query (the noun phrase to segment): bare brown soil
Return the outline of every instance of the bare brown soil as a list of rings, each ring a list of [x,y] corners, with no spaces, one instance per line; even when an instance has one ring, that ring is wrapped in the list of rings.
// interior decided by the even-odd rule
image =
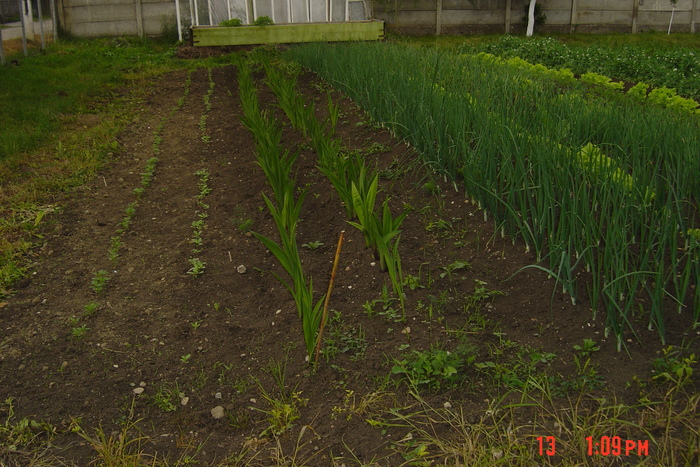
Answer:
[[[343,104],[338,135],[349,148],[363,151],[382,171],[381,188],[396,215],[404,206],[413,209],[404,222],[400,245],[404,274],[417,277],[422,288],[407,289],[406,322],[366,314],[362,304],[379,298],[389,276],[381,272],[359,232],[347,224],[343,208],[332,187],[315,168],[316,157],[305,138],[286,124],[283,137],[285,148],[301,151],[296,163],[297,186],[308,188],[298,233],[299,243],[323,242],[319,249],[301,248],[304,264],[320,295],[327,286],[339,233],[347,232],[330,304],[332,315],[339,314],[326,331],[326,338],[349,336],[365,335],[366,352],[352,345],[332,356],[328,342],[317,371],[309,371],[294,301],[271,273],[285,273],[257,239],[237,226],[250,219],[253,230],[276,239],[275,227],[260,194],[270,192],[262,171],[256,163],[253,138],[241,122],[235,67],[213,68],[215,86],[205,130],[212,142],[204,142],[199,125],[209,84],[206,69],[196,69],[183,109],[170,113],[184,92],[187,71],[160,76],[127,130],[120,137],[121,150],[92,183],[77,191],[46,231],[35,269],[0,310],[0,400],[14,399],[15,417],[50,422],[61,431],[53,442],[65,461],[85,466],[97,453],[69,427],[77,422],[89,435],[99,426],[108,434],[120,430],[126,421],[134,421],[148,440],[142,450],[173,462],[186,453],[208,466],[246,449],[264,465],[277,440],[267,433],[270,406],[262,395],[281,398],[272,368],[282,368],[286,393],[298,392],[300,417],[278,440],[286,453],[293,452],[301,427],[308,426],[299,455],[309,465],[329,465],[332,456],[396,466],[403,461],[391,445],[406,435],[405,427],[375,427],[362,416],[348,417],[340,411],[350,390],[359,396],[381,389],[393,396],[380,398],[376,411],[414,403],[391,370],[393,357],[439,344],[448,351],[468,341],[479,363],[495,359],[489,352],[504,339],[557,357],[535,368],[564,380],[575,378],[573,346],[593,338],[602,348],[592,357],[606,386],[597,392],[634,402],[640,390],[632,378],[648,379],[663,346],[641,317],[635,324],[641,343],[629,336],[626,352],[616,352],[614,339],[604,337],[604,312],[593,318],[585,297],[575,306],[543,271],[522,268],[536,262],[520,242],[500,237],[489,218],[451,185],[436,177],[436,189],[427,184],[431,177],[410,147],[371,123],[362,111],[338,93],[332,96]],[[432,404],[462,406],[468,420],[476,421],[498,388],[472,365],[461,370],[467,378],[457,387],[423,394]],[[107,250],[141,177],[146,160],[153,156],[154,130],[165,120],[155,176],[140,203],[116,265],[107,260]],[[202,168],[211,174],[202,260],[207,268],[199,278],[188,273],[193,221],[197,219],[198,170]],[[690,317],[668,312],[667,344],[697,344],[697,331],[689,329]],[[301,91],[323,112],[326,96],[321,82],[311,74],[301,75]],[[465,311],[465,301],[474,291],[477,279],[503,294]],[[99,295],[90,288],[93,275],[104,268],[110,280]],[[454,261],[468,262],[472,267],[439,277]],[[273,107],[274,96],[261,84],[261,101]],[[100,305],[94,314],[85,317],[84,306],[94,301]],[[210,410],[221,405],[227,414],[216,420]],[[181,394],[158,406],[170,389]],[[73,329],[86,324],[85,336],[75,336]],[[424,305],[435,304],[431,320]],[[517,358],[506,349],[505,359]]]

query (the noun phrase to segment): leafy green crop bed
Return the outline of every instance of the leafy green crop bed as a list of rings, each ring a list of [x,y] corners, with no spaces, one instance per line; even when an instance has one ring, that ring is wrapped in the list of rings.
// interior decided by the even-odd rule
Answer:
[[[656,87],[663,86],[676,89],[680,95],[690,98],[700,98],[700,48],[675,45],[660,45],[656,42],[653,46],[630,43],[620,46],[611,46],[603,44],[596,44],[584,46],[567,44],[553,38],[541,37],[526,39],[513,36],[504,36],[499,41],[475,46],[462,46],[462,52],[469,53],[483,51],[505,58],[519,57],[528,61],[555,68],[568,68],[577,75],[594,72],[631,83],[644,82]]]

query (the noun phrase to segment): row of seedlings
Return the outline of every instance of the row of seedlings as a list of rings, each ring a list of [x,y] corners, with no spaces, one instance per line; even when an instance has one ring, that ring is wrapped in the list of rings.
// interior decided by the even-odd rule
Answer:
[[[340,110],[338,104],[333,103],[329,92],[328,97],[328,116],[324,121],[317,119],[314,102],[307,103],[297,89],[297,80],[300,69],[288,66],[289,73],[267,61],[265,65],[268,86],[273,90],[281,107],[284,111],[295,129],[302,131],[311,142],[318,156],[318,168],[328,179],[334,187],[345,207],[348,219],[348,223],[362,232],[367,246],[373,250],[382,270],[388,272],[393,290],[400,302],[402,317],[405,321],[405,295],[403,289],[404,280],[399,251],[400,227],[408,212],[406,211],[394,218],[389,207],[389,197],[385,197],[380,209],[376,208],[379,175],[376,170],[369,168],[360,153],[346,154],[342,151],[342,141],[334,137]]]
[[[212,191],[208,184],[210,177],[210,173],[205,169],[200,169],[193,174],[199,178],[198,186],[199,190],[195,198],[197,207],[197,219],[191,223],[192,231],[192,237],[189,241],[193,246],[191,251],[191,255],[188,260],[190,267],[187,272],[193,276],[197,277],[205,272],[206,263],[198,257],[203,250],[203,234],[208,216],[209,205],[204,201],[206,196]]]
[[[174,114],[182,108],[189,93],[190,89],[192,71],[190,71],[184,83],[184,92],[175,105],[166,116],[162,117],[158,125],[153,132],[153,143],[152,150],[153,156],[147,160],[142,173],[139,186],[133,189],[135,200],[128,204],[125,210],[124,217],[119,221],[115,235],[110,238],[110,246],[107,252],[108,259],[113,268],[117,266],[120,255],[120,249],[124,246],[123,238],[133,221],[140,203],[147,189],[153,180],[159,159],[163,128]],[[90,287],[97,296],[101,295],[110,279],[108,271],[100,268],[91,278]],[[79,326],[80,317],[73,317],[69,320],[72,327],[71,335],[75,338],[83,337],[89,329],[85,323]],[[98,311],[100,305],[97,300],[92,300],[84,306],[83,317],[90,317]]]
[[[273,200],[264,194],[263,199],[273,218],[280,238],[279,243],[258,233],[252,232],[276,258],[289,276],[288,282],[278,275],[274,275],[291,294],[296,304],[298,315],[301,320],[304,340],[309,364],[316,364],[318,359],[317,349],[321,341],[321,326],[326,295],[314,298],[313,280],[305,274],[299,253],[296,236],[297,225],[306,190],[301,191],[298,198],[294,198],[295,182],[291,175],[291,170],[297,155],[281,150],[281,129],[278,123],[269,112],[260,110],[257,92],[251,73],[251,62],[239,56],[234,61],[238,69],[239,90],[243,111],[242,121],[254,136],[256,143],[257,161],[267,178],[273,193]]]

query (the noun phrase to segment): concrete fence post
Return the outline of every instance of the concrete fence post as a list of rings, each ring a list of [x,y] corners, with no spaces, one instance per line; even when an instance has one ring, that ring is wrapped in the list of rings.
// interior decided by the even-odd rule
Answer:
[[[690,32],[695,34],[696,30],[696,26],[695,26],[697,19],[698,1],[696,0],[692,0],[691,12],[690,27]]]
[[[41,46],[41,50],[45,49],[44,23],[42,12],[42,9],[41,0],[37,0],[37,5],[38,11],[37,11],[39,19],[40,31]]]
[[[570,33],[574,33],[575,32],[578,20],[578,1],[576,0],[572,0],[571,12],[570,23]]]
[[[505,21],[505,34],[509,34],[510,33],[511,25],[511,18],[512,0],[506,0]]]
[[[58,40],[58,18],[56,10],[56,0],[50,0],[50,6],[52,22],[52,29],[53,41],[55,44]]]
[[[437,0],[436,3],[436,30],[435,34],[437,35],[441,35],[442,10],[442,0]]]
[[[639,4],[639,0],[633,0],[632,18],[631,31],[632,35],[637,33],[637,24],[638,16]]]
[[[2,28],[0,28],[0,66],[4,66],[5,64],[5,57],[3,41],[2,34]]]
[[[20,15],[22,32],[22,36],[23,52],[25,57],[28,56],[27,38],[26,29],[26,13],[24,7],[23,0],[18,0],[18,4],[20,11]]]
[[[28,29],[28,33],[32,41],[35,40],[35,29],[33,11],[31,0],[26,0],[26,9],[27,15],[26,24]]]
[[[143,23],[142,8],[141,0],[134,0],[135,12],[137,31],[138,37],[143,37],[144,35]]]

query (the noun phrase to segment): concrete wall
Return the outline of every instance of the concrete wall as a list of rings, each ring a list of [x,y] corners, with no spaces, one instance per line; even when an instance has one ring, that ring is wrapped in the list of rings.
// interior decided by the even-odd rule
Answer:
[[[504,33],[524,33],[523,21],[529,0],[374,0],[374,17],[385,20],[388,30],[410,34],[423,34]],[[536,32],[639,32],[649,30],[667,30],[671,16],[672,6],[669,0],[537,0],[547,17],[546,24],[536,26]],[[700,21],[700,0],[678,0],[673,22],[673,32],[697,32]]]
[[[529,0],[366,0],[366,4],[371,10],[373,17],[385,20],[389,30],[411,34],[524,33],[523,19]],[[650,30],[667,30],[672,10],[670,0],[537,0],[547,17],[546,23],[535,27],[536,32],[638,32]],[[165,24],[175,25],[175,0],[58,0],[61,27],[79,37],[132,35],[160,35]],[[700,32],[700,0],[678,0],[673,25],[673,32]],[[217,24],[227,16],[225,0],[211,0],[213,24]],[[306,0],[291,0],[294,22],[304,22],[306,15]],[[311,0],[313,20],[324,20],[326,0]],[[287,21],[287,0],[272,0],[276,3],[275,19],[278,23]],[[229,0],[233,16],[245,20],[245,0]],[[364,19],[364,4],[355,0],[350,3],[350,19]],[[331,0],[333,4],[333,20],[344,20],[345,0]],[[272,16],[269,0],[248,0],[256,2],[257,16]],[[209,14],[206,0],[198,0],[199,24],[209,24]],[[180,0],[183,26],[190,26],[190,4],[188,0]],[[252,2],[248,11],[252,17]]]
[[[16,0],[0,0],[0,22],[3,22],[14,16],[19,14],[19,6]]]
[[[82,37],[152,35],[162,34],[164,25],[171,27],[176,26],[176,8],[175,0],[57,0],[61,27],[74,35]],[[278,23],[289,22],[288,5],[291,5],[293,22],[306,22],[308,17],[307,0],[266,0],[201,0],[197,2],[196,14],[190,13],[191,4],[189,0],[180,0],[181,25],[186,29],[193,23],[202,25],[217,24],[231,17],[240,19],[246,23],[246,1],[248,1],[248,19],[253,20],[257,17],[266,16],[273,18]],[[311,21],[326,21],[326,0],[311,0]],[[349,18],[354,21],[367,19],[363,2],[358,0],[349,0]],[[334,21],[345,21],[346,0],[332,0],[331,10]],[[192,21],[192,16],[196,16],[196,22]]]
[[[63,29],[76,36],[82,37],[156,35],[162,34],[164,26],[168,25],[172,27],[175,23],[175,0],[58,0],[59,21]],[[182,2],[187,5],[186,0]]]

